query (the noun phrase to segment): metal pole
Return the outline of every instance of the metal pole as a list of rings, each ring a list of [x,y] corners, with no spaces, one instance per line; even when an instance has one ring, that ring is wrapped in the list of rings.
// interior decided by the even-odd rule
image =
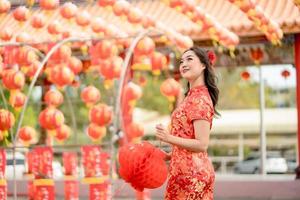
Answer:
[[[260,85],[259,89],[260,103],[260,151],[261,155],[260,164],[260,171],[262,175],[264,175],[266,174],[266,170],[265,166],[266,162],[266,134],[264,120],[265,103],[264,88],[264,81],[262,71],[262,67],[260,66],[258,66],[259,70],[259,77]]]

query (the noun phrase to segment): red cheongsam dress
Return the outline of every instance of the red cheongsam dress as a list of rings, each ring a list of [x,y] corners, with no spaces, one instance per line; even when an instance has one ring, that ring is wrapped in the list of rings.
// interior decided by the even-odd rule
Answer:
[[[215,175],[213,166],[206,152],[195,153],[180,147],[173,145],[169,171],[169,177],[165,197],[166,200],[213,200],[213,190]],[[214,114],[213,104],[206,86],[202,85],[203,86],[197,86],[191,89],[182,103],[173,111],[171,118],[171,134],[182,138],[195,139],[195,135],[193,125],[193,120],[205,120],[209,122],[211,127]]]

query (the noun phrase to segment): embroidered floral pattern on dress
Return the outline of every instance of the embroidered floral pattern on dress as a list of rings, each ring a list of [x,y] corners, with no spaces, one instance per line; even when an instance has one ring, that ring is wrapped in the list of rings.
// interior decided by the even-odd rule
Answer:
[[[213,167],[206,152],[195,153],[173,145],[172,156],[169,171],[169,178],[165,198],[167,200],[213,200],[213,188],[215,176]],[[208,90],[205,86],[198,86],[191,89],[185,99],[178,108],[175,109],[171,117],[171,134],[180,137],[194,139],[195,135],[193,125],[193,120],[199,119],[208,121],[211,128],[214,112],[213,105]]]

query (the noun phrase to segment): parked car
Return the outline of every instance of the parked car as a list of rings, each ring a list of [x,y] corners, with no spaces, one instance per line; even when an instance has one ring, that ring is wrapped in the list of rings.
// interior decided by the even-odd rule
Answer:
[[[260,157],[258,156],[251,156],[249,157],[243,161],[237,163],[234,167],[234,171],[235,173],[246,174],[258,174],[260,171]],[[288,172],[288,167],[286,159],[282,157],[277,157],[267,156],[265,167],[266,167],[266,172],[269,173],[283,174]]]

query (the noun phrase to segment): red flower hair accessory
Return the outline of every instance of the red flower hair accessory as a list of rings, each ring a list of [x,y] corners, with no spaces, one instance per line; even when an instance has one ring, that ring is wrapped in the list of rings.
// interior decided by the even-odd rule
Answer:
[[[207,54],[208,58],[212,66],[213,65],[214,65],[216,61],[216,56],[214,52],[210,50],[207,52]]]

